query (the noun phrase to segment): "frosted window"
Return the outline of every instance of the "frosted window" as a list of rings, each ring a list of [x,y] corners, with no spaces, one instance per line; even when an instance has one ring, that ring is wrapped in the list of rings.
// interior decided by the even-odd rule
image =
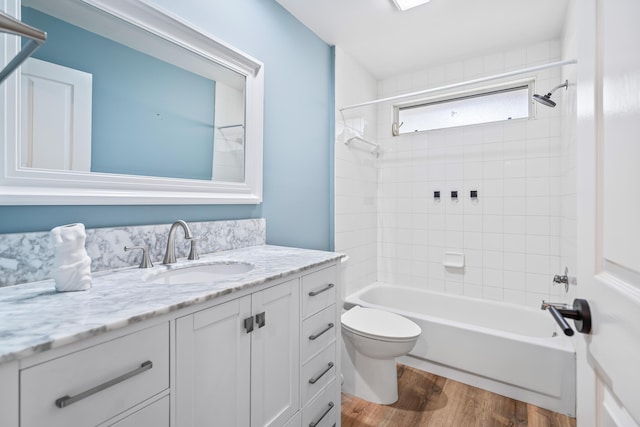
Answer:
[[[520,87],[470,96],[423,104],[401,107],[396,107],[398,111],[398,123],[403,123],[399,130],[400,134],[485,123],[529,117],[529,86]]]

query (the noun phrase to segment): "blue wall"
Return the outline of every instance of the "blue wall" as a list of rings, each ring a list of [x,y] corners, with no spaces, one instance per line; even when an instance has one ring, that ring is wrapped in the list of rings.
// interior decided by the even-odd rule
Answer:
[[[22,21],[47,32],[47,42],[33,54],[36,58],[92,74],[93,94],[91,171],[100,172],[210,180],[212,175],[215,82],[62,21],[31,8],[22,7]]]
[[[227,206],[120,206],[0,207],[0,232],[43,231],[64,223],[83,222],[89,227],[167,223],[179,218],[190,221],[266,217],[267,221],[267,241],[272,244],[331,250],[331,233],[333,217],[331,210],[332,190],[331,182],[332,158],[330,154],[333,138],[331,131],[333,120],[332,52],[330,47],[272,0],[181,0],[154,0],[157,4],[193,23],[198,27],[255,57],[265,63],[264,174],[264,201],[261,205]]]

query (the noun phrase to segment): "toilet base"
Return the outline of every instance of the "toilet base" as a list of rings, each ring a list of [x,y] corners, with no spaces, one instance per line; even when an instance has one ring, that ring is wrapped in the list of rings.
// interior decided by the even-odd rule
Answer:
[[[344,392],[373,403],[389,405],[395,403],[398,399],[397,371],[395,358],[389,359],[376,359],[364,356],[354,348],[348,339],[343,340],[342,367],[344,381],[342,389]]]

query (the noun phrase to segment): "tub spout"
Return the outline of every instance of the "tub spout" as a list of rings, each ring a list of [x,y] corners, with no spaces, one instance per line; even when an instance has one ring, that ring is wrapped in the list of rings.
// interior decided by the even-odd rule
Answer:
[[[563,303],[554,303],[542,301],[541,309],[549,311],[562,330],[565,335],[572,336],[574,332],[565,319],[566,318],[574,319],[574,324],[578,332],[589,334],[591,330],[591,316],[589,306],[586,300],[582,299],[574,299],[573,306]]]

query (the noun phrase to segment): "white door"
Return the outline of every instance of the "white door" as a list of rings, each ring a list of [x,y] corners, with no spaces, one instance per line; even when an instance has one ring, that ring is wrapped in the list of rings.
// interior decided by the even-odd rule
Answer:
[[[22,140],[20,165],[24,167],[60,170],[90,171],[91,163],[92,93],[92,74],[29,57],[22,66]]]
[[[198,427],[212,425],[214,419],[216,426],[229,426],[248,427],[250,423],[250,380],[251,334],[243,329],[243,321],[251,316],[251,297],[247,296],[177,319],[176,327],[176,425],[182,427]]]
[[[640,181],[640,51],[637,46],[640,39],[640,2],[636,0],[579,0],[576,9],[578,16],[578,129],[577,133],[578,177],[578,294],[590,302],[593,320],[593,329],[591,335],[581,335],[577,338],[578,362],[578,426],[640,426],[640,198],[636,198]]]
[[[299,374],[300,370],[299,329],[300,322],[299,309],[299,280],[295,279],[252,295],[252,310],[257,322],[252,336],[251,423],[251,427],[281,426],[299,410]],[[261,316],[264,312],[264,322]]]

